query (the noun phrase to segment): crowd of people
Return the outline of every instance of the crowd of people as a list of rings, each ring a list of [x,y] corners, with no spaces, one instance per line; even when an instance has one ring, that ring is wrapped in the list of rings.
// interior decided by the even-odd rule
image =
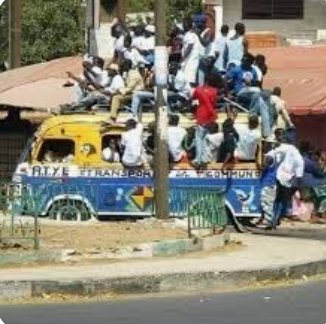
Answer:
[[[257,162],[258,147],[263,140],[265,157],[262,184],[261,202],[264,217],[260,221],[272,228],[277,226],[281,216],[286,214],[294,194],[299,188],[325,184],[325,173],[307,143],[298,150],[295,145],[295,129],[282,98],[282,90],[279,86],[271,90],[264,87],[264,78],[268,71],[265,55],[252,55],[245,35],[247,30],[242,22],[236,23],[232,31],[228,25],[223,25],[217,36],[206,25],[206,21],[187,18],[181,23],[176,23],[171,29],[168,42],[169,60],[168,92],[165,98],[169,113],[168,142],[171,163],[187,161],[193,164],[195,168],[205,168],[208,163],[221,162],[223,171],[236,161]],[[112,29],[114,40],[114,57],[107,61],[99,57],[85,56],[83,62],[83,73],[79,77],[69,72],[69,77],[74,81],[73,86],[75,99],[73,103],[63,108],[72,111],[103,109],[110,112],[109,124],[117,123],[119,111],[126,110],[133,116],[127,122],[127,130],[119,144],[112,142],[103,152],[104,159],[111,162],[121,162],[127,167],[138,167],[152,161],[154,150],[154,125],[149,125],[147,138],[143,144],[142,126],[139,120],[142,110],[152,108],[155,97],[154,53],[155,47],[155,28],[151,21],[129,26],[115,19]],[[192,111],[196,125],[188,129],[182,129],[179,114]],[[248,123],[240,125],[235,122],[239,111],[248,113]],[[217,119],[220,111],[227,112],[227,117],[220,127]],[[285,130],[277,129],[279,115],[284,119]],[[119,155],[117,146],[124,152]]]

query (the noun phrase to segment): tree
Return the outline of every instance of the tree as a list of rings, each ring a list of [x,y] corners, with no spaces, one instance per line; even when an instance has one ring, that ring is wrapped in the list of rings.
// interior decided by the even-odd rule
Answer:
[[[84,19],[80,1],[76,0],[28,0],[23,2],[22,33],[22,60],[24,65],[53,59],[61,57],[75,55],[83,51],[84,39],[83,29]]]
[[[1,7],[0,5],[0,63],[1,65],[4,61],[8,61],[9,53],[9,28],[8,30],[9,24],[9,1],[5,1]]]
[[[74,55],[83,52],[84,42],[84,17],[82,13],[81,0],[26,0],[22,2],[23,6],[22,11],[22,65],[37,63],[61,57]],[[8,59],[8,14],[9,0],[6,0],[0,8],[0,62]]]
[[[202,10],[202,0],[168,0],[167,14],[168,24],[172,24],[174,20],[181,21],[185,17],[191,16],[193,14]],[[128,0],[128,4],[127,8],[130,13],[145,12],[153,11],[154,5],[154,0]]]

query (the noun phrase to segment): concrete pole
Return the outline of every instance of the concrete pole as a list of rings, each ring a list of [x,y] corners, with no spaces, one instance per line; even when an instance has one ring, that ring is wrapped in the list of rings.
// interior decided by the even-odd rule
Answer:
[[[21,66],[21,22],[22,4],[22,0],[10,0],[9,7],[9,18],[10,22],[9,33],[9,61],[10,69],[14,69]]]
[[[155,0],[155,17],[156,35],[155,58],[155,72],[156,94],[155,121],[156,121],[155,136],[154,170],[155,212],[157,218],[164,219],[169,217],[169,202],[168,198],[169,188],[169,166],[167,140],[167,110],[166,103],[164,99],[167,95],[168,67],[168,53],[166,45],[166,0]]]

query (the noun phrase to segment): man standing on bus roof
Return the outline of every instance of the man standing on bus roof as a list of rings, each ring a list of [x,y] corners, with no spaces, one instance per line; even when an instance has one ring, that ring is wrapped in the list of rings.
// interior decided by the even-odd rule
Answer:
[[[198,101],[198,105],[195,114],[196,121],[197,121],[195,141],[196,143],[196,157],[193,162],[196,167],[202,166],[205,162],[205,139],[208,132],[208,125],[216,121],[217,116],[216,109],[216,104],[218,96],[218,90],[216,86],[218,81],[218,76],[215,72],[210,72],[206,77],[205,84],[196,88],[193,95],[193,99]]]

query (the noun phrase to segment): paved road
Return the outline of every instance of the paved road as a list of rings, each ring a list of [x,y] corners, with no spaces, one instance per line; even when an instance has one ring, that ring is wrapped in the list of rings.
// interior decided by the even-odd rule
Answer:
[[[24,306],[0,306],[0,316],[6,324],[140,324],[243,324],[326,324],[326,280],[288,288],[263,290],[252,292],[171,298],[161,298],[123,301],[119,302],[75,305],[46,305]]]

